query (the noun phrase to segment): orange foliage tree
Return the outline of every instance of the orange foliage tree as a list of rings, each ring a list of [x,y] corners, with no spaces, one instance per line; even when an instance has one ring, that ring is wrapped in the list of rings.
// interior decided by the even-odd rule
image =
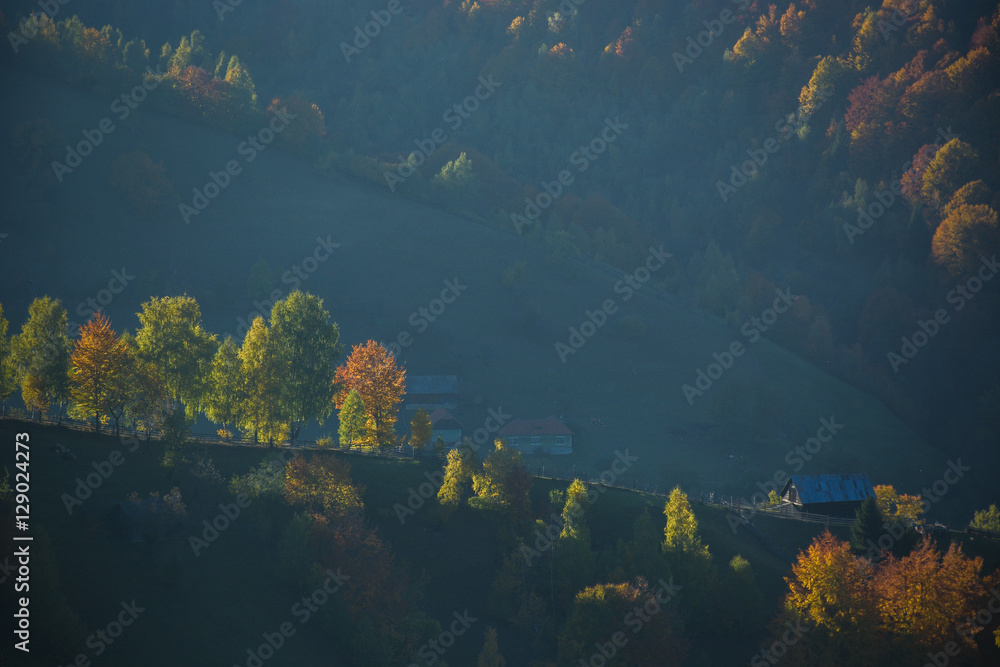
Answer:
[[[99,312],[82,327],[71,356],[71,390],[74,403],[74,411],[94,417],[94,431],[99,431],[101,416],[114,412],[121,416],[115,404],[119,402],[118,398],[125,393],[130,374],[128,370],[129,360],[127,345],[111,327],[110,321]]]
[[[316,155],[322,146],[321,142],[326,135],[326,130],[324,114],[316,104],[307,101],[298,92],[286,98],[274,98],[266,110],[271,113],[284,115],[291,120],[278,136],[278,141],[301,155],[310,156]]]
[[[395,644],[399,642],[400,623],[406,612],[407,579],[396,567],[394,555],[375,529],[365,525],[360,516],[353,516],[334,522],[323,516],[316,516],[314,524],[314,535],[318,543],[321,561],[329,567],[339,567],[350,579],[342,592],[354,622],[375,622],[377,634]]]
[[[149,155],[141,151],[119,155],[113,163],[109,184],[125,197],[140,213],[150,213],[176,198],[174,192],[172,183],[166,175],[163,163],[154,163]]]
[[[958,545],[952,544],[943,556],[928,537],[921,545],[904,558],[898,559],[891,555],[878,569],[871,583],[880,617],[880,625],[887,634],[904,635],[927,651],[955,638],[955,624],[978,610],[978,593],[983,585],[978,575],[982,565],[982,558],[966,559]]]
[[[964,627],[986,600],[999,578],[997,572],[981,578],[982,558],[967,558],[954,543],[943,555],[929,538],[902,559],[891,555],[877,564],[851,553],[849,545],[826,530],[798,558],[786,580],[790,590],[786,598],[785,611],[774,622],[776,639],[793,623],[802,628],[801,639],[788,648],[788,655],[796,657],[795,664],[837,665],[919,664],[925,652],[943,646],[950,641],[965,643],[966,648],[975,649],[974,636],[982,627]]]
[[[395,440],[394,426],[397,418],[398,406],[405,391],[405,369],[398,366],[394,357],[384,346],[370,339],[365,345],[355,345],[345,363],[336,369],[335,382],[340,389],[335,398],[335,406],[340,409],[352,389],[357,390],[363,401],[368,418],[369,428],[378,446],[387,447]]]
[[[997,212],[988,206],[980,205],[961,205],[954,209],[942,222],[935,232],[932,242],[932,251],[935,262],[947,268],[954,274],[974,270],[983,257],[990,257],[1000,249],[1000,229]]]

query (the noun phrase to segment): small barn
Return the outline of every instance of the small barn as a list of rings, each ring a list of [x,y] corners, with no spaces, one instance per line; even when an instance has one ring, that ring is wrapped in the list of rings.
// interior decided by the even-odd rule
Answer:
[[[460,442],[463,435],[464,427],[448,410],[443,407],[439,407],[432,412],[429,416],[432,428],[432,432],[431,443],[436,442],[439,436],[447,446]]]
[[[780,493],[782,501],[790,504],[802,511],[833,516],[853,517],[864,500],[876,496],[871,481],[866,473],[847,474],[801,475],[793,475],[786,482]]]
[[[459,396],[459,384],[457,376],[450,375],[442,376],[408,376],[406,382],[405,409],[410,410],[416,410],[420,408],[430,411],[435,410],[440,407],[451,409],[457,407]]]
[[[563,422],[554,416],[550,416],[544,419],[517,419],[512,421],[499,430],[498,435],[506,445],[529,454],[537,453],[555,455],[572,454],[572,438],[574,434]]]
[[[106,519],[107,526],[112,535],[137,543],[146,541],[151,538],[157,538],[162,539],[158,518],[164,514],[166,509],[165,504],[159,496],[152,496],[141,499],[132,499],[120,502],[112,508]]]

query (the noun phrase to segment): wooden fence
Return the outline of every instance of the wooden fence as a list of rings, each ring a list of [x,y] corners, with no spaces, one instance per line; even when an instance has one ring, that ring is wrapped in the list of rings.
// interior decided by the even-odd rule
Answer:
[[[577,469],[576,464],[528,464],[528,470],[534,477],[570,482],[578,478],[590,485],[645,493],[665,498],[669,495],[668,487],[642,480],[637,476],[616,475],[610,480],[603,474],[595,474]],[[735,512],[750,522],[757,513],[778,518],[829,525],[850,526],[854,519],[802,512],[789,505],[771,506],[764,504],[755,505],[731,496],[727,497],[701,493],[697,498],[692,496],[691,501]],[[416,452],[409,446],[373,451],[345,448],[336,443],[321,445],[314,441],[302,440],[294,444],[282,443],[281,449],[336,451],[358,456],[392,459],[415,459],[445,463],[445,457],[436,453]],[[57,425],[77,431],[93,432],[93,422],[64,417],[60,420],[50,417],[29,420],[22,410],[0,411],[0,418],[34,424]],[[203,444],[266,449],[276,446],[241,438],[220,438],[217,434],[191,433],[189,439]],[[145,440],[149,435],[122,427],[121,434]],[[114,435],[113,429],[103,426],[101,434]],[[984,536],[1000,537],[987,531],[976,531]],[[160,440],[162,435],[154,432],[151,439]]]

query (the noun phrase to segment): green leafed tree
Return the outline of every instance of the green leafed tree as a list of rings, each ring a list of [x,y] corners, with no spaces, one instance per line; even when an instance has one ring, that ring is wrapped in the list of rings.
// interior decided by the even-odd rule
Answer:
[[[761,599],[755,576],[749,561],[739,553],[730,560],[723,583],[727,600],[732,603],[724,606],[727,611],[721,620],[733,631],[740,633],[748,633],[753,629],[760,611]]]
[[[292,442],[297,437],[301,427],[314,418],[321,424],[332,413],[334,405],[336,363],[344,347],[339,342],[339,326],[332,322],[319,297],[296,290],[287,297],[276,302],[270,314],[270,333],[275,351],[279,356],[275,365],[280,373],[280,406],[283,420],[290,424]]]
[[[819,61],[807,85],[801,90],[799,98],[800,111],[805,117],[810,117],[823,105],[825,100],[838,94],[841,89],[849,71],[849,65],[834,56],[826,56]]]
[[[496,440],[494,451],[484,460],[481,472],[473,473],[473,488],[476,496],[469,500],[470,505],[478,509],[488,509],[505,513],[516,523],[526,518],[530,509],[530,491],[532,479],[523,461],[521,453],[509,447],[500,440]]]
[[[348,394],[339,412],[339,440],[342,446],[353,447],[363,447],[372,440],[368,428],[368,419],[363,400],[360,394],[356,389],[352,389]]]
[[[210,389],[205,401],[205,413],[208,418],[221,426],[224,431],[228,431],[230,427],[240,422],[246,401],[244,394],[246,388],[241,376],[243,368],[239,353],[239,348],[231,337],[227,336],[218,349],[213,360],[209,383]]]
[[[649,513],[645,510],[633,521],[633,536],[632,540],[620,544],[618,560],[625,578],[632,580],[640,576],[649,581],[655,581],[661,578],[668,578],[669,570],[664,559],[661,546],[663,533],[661,528],[656,525]]]
[[[125,414],[127,418],[131,419],[134,427],[145,430],[148,434],[163,427],[169,405],[169,397],[164,383],[159,371],[154,365],[139,358],[138,349],[133,340],[129,340],[128,352],[134,359],[134,374],[130,399],[126,407]],[[123,339],[127,338],[123,333]]]
[[[218,347],[217,337],[204,329],[202,325],[200,308],[194,298],[185,296],[154,298],[142,304],[142,311],[137,313],[141,326],[135,337],[139,350],[139,358],[156,366],[160,372],[170,397],[176,402],[184,404],[188,416],[192,417],[202,408],[209,391],[213,359]]]
[[[7,335],[9,323],[4,317],[2,304],[0,304],[0,405],[5,405],[6,401],[13,393],[16,387],[12,340]]]
[[[410,443],[415,450],[421,450],[430,442],[432,435],[432,425],[428,414],[423,408],[419,408],[416,412],[411,420],[411,428]]]
[[[294,582],[301,587],[312,570],[315,560],[311,536],[313,524],[313,517],[307,513],[297,513],[287,525],[279,546],[278,563],[277,568],[279,576],[285,580]]]
[[[472,162],[464,151],[454,160],[450,161],[444,165],[438,174],[434,177],[433,182],[451,194],[461,199],[466,200],[474,196],[478,190],[478,180],[474,173]]]
[[[62,407],[70,398],[69,368],[72,345],[67,334],[67,314],[59,300],[46,296],[34,300],[29,307],[29,317],[22,327],[21,333],[13,339],[13,357],[15,373],[21,387],[23,399],[29,410],[46,411],[53,403],[59,406],[59,415],[62,416]]]
[[[565,627],[558,639],[558,665],[590,664],[595,652],[595,636],[601,643],[610,642],[616,632],[621,632],[627,641],[618,643],[615,655],[604,663],[608,666],[643,665],[655,665],[666,667],[685,664],[686,655],[684,644],[674,627],[673,592],[640,579],[635,582],[605,583],[592,586],[577,593],[571,605]],[[640,617],[645,619],[637,631],[635,623],[626,624],[626,618],[638,621]],[[636,612],[644,607],[650,611],[646,613]]]
[[[280,356],[270,331],[262,317],[255,317],[239,351],[241,365],[240,390],[246,401],[238,426],[243,430],[253,434],[254,441],[263,440],[272,444],[282,441],[288,432],[288,423],[282,419],[282,411],[280,406],[282,371],[279,360]]]

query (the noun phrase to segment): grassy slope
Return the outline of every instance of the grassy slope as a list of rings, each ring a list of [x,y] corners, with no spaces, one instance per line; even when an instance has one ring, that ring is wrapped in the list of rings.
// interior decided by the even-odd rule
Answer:
[[[125,454],[125,462],[70,516],[60,497],[73,491],[76,479],[93,471],[91,462],[105,460],[111,450],[122,448],[114,438],[0,420],[0,442],[11,442],[15,432],[27,431],[32,437],[32,525],[44,527],[52,537],[64,593],[90,633],[111,620],[120,601],[134,599],[147,611],[101,658],[104,664],[174,665],[181,657],[198,655],[204,664],[233,664],[264,631],[272,631],[284,620],[296,620],[289,611],[299,594],[294,588],[280,582],[274,574],[275,544],[262,544],[249,520],[238,520],[196,558],[186,542],[187,533],[218,512],[209,492],[196,485],[181,483],[181,492],[187,504],[190,525],[175,544],[133,544],[109,537],[102,518],[129,493],[165,492],[177,482],[159,466],[160,446],[156,443]],[[485,611],[489,588],[502,557],[496,527],[472,512],[462,511],[448,524],[439,523],[436,508],[429,504],[401,524],[392,510],[394,503],[405,503],[409,488],[419,486],[433,467],[422,463],[349,457],[355,480],[367,486],[365,500],[370,514],[402,563],[413,575],[427,575],[425,610],[440,621],[466,609],[480,620],[445,658],[452,664],[470,664],[480,647],[486,624],[501,625],[501,643],[509,658],[519,664],[516,636]],[[720,511],[697,507],[703,533],[720,565],[739,552],[751,559],[763,590],[773,603],[782,590],[785,566],[746,536],[734,536]],[[646,494],[609,490],[592,508],[589,515],[596,550],[629,536],[633,519],[645,507],[660,522],[663,499]],[[321,622],[304,625],[280,652],[278,664],[315,664],[328,651]],[[261,450],[212,446],[209,453],[223,478],[244,471],[262,458]],[[815,526],[786,522],[774,526],[774,534],[792,550],[802,547],[818,532]],[[80,459],[74,462],[60,460],[48,449],[58,442],[71,447]],[[163,646],[163,635],[185,638],[149,656],[149,646]],[[542,495],[556,483],[540,480],[536,490]]]
[[[680,389],[738,336],[717,320],[640,297],[626,302],[612,291],[612,282],[578,265],[553,267],[544,262],[544,250],[506,234],[480,227],[356,182],[324,178],[304,162],[271,149],[259,155],[205,211],[185,226],[175,207],[153,216],[138,216],[105,185],[113,158],[124,152],[142,149],[164,165],[181,199],[237,154],[239,139],[155,114],[140,108],[61,184],[43,192],[2,191],[10,236],[0,248],[0,300],[16,328],[32,296],[48,293],[61,297],[75,320],[76,305],[105,286],[112,270],[124,267],[137,278],[107,308],[117,327],[135,328],[138,305],[150,295],[187,292],[198,298],[210,330],[235,334],[238,320],[255,309],[243,290],[253,262],[262,257],[280,274],[312,253],[318,234],[343,245],[301,286],[323,297],[349,344],[372,338],[389,342],[404,330],[415,336],[404,357],[410,373],[457,373],[465,382],[466,400],[457,413],[471,429],[481,424],[489,407],[499,406],[518,417],[562,414],[577,430],[577,452],[555,463],[598,471],[609,463],[616,448],[628,447],[642,459],[633,470],[640,481],[748,496],[778,469],[790,471],[783,458],[790,448],[816,433],[819,418],[832,415],[846,427],[802,473],[868,471],[875,480],[913,491],[937,478],[946,463],[878,402],[764,340],[756,344],[691,408]],[[0,71],[0,86],[23,103],[0,108],[0,126],[11,128],[31,117],[51,118],[73,142],[108,113],[110,101],[87,97],[15,71]],[[645,319],[647,335],[639,341],[624,340],[610,323],[563,365],[552,347],[609,296],[622,306],[614,319],[636,313]],[[424,333],[416,333],[407,318],[440,293],[444,280],[457,278],[469,288]],[[759,436],[746,417],[751,395],[765,391],[774,414]],[[501,270],[521,260],[528,264],[525,282],[513,289],[502,286]],[[11,160],[0,165],[0,183],[16,183],[16,165]],[[974,506],[986,505],[986,484],[976,484]],[[605,419],[608,429],[590,428],[590,417]],[[739,465],[727,459],[731,451],[745,456]]]
[[[177,481],[159,466],[160,448],[157,442],[125,455],[125,462],[70,517],[60,497],[74,489],[76,479],[93,471],[91,461],[104,461],[112,449],[123,449],[115,438],[0,420],[0,442],[11,442],[16,431],[32,434],[32,510],[34,526],[43,526],[52,536],[64,592],[90,632],[111,620],[120,601],[134,599],[148,610],[101,658],[103,664],[174,665],[183,657],[197,656],[206,664],[233,664],[264,631],[272,631],[284,620],[296,621],[289,611],[300,593],[275,577],[276,543],[261,541],[255,525],[245,517],[237,521],[196,558],[186,542],[187,530],[175,544],[134,545],[108,536],[102,518],[130,492],[168,491]],[[480,621],[446,655],[451,665],[471,664],[479,650],[486,624],[499,626],[501,647],[511,664],[526,664],[530,656],[521,651],[519,635],[486,611],[490,586],[502,559],[497,526],[470,510],[460,510],[451,521],[441,523],[435,503],[427,503],[401,525],[392,507],[406,503],[411,488],[418,488],[435,469],[431,464],[348,456],[354,479],[366,487],[365,501],[368,513],[392,548],[400,563],[412,576],[427,578],[422,608],[432,617],[446,622],[453,612],[467,610]],[[777,609],[787,588],[783,580],[789,567],[743,531],[734,535],[722,510],[694,505],[702,535],[721,569],[737,552],[750,559],[769,614]],[[662,497],[611,489],[587,510],[595,551],[614,546],[618,539],[630,539],[633,519],[645,508],[659,524],[664,501]],[[326,635],[332,631],[319,622],[309,622],[284,646],[272,664],[319,664],[330,655]],[[805,548],[823,527],[759,516],[757,526],[792,555]],[[262,459],[262,450],[212,446],[207,450],[223,479],[245,471]],[[190,531],[217,513],[217,496],[203,485],[181,482],[181,491],[188,508]],[[755,644],[733,642],[711,648],[714,657],[727,664],[753,654]],[[1000,562],[995,545],[965,544],[967,552],[984,554],[990,571]],[[58,460],[49,450],[57,441],[71,447],[80,458],[75,462]],[[535,489],[538,499],[565,483],[537,479]],[[185,638],[150,656],[149,646],[162,646],[165,635]],[[846,527],[833,530],[846,540]]]

